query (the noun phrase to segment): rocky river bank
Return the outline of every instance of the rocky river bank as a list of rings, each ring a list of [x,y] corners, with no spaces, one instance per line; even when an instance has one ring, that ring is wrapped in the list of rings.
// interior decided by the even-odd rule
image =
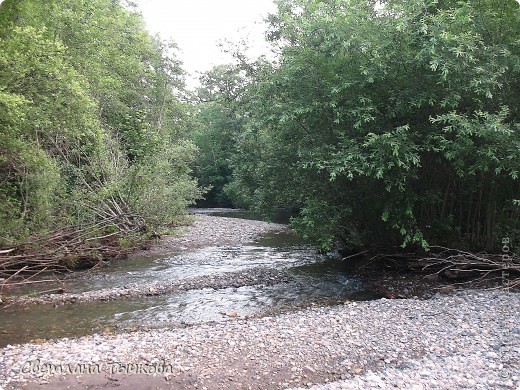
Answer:
[[[229,313],[227,322],[211,322],[176,328],[93,335],[12,345],[0,349],[0,389],[102,389],[116,387],[120,389],[268,389],[301,388],[350,389],[383,388],[447,389],[460,388],[516,388],[520,387],[519,295],[505,291],[446,291],[428,299],[413,298],[413,285],[408,299],[382,299],[323,307],[310,305],[300,310],[255,318],[244,318],[238,313]],[[234,285],[289,283],[291,277],[282,269],[254,268],[237,272],[182,279],[167,283],[135,285],[69,294],[59,294],[27,298],[25,303],[76,303],[121,299],[130,296],[146,296],[205,287],[219,289]],[[198,215],[193,225],[180,234],[166,238],[150,252],[156,255],[216,245],[228,245],[247,242],[270,230],[284,231],[285,226],[255,221]]]
[[[519,374],[518,316],[519,310],[518,295],[501,292],[473,292],[454,294],[428,300],[376,300],[331,307],[318,307],[276,316],[195,326],[181,329],[88,336],[77,339],[64,339],[36,344],[9,346],[0,350],[0,386],[7,388],[47,389],[68,388],[95,389],[116,387],[120,389],[205,389],[252,389],[313,388],[340,389],[393,388],[478,389],[519,388]]]

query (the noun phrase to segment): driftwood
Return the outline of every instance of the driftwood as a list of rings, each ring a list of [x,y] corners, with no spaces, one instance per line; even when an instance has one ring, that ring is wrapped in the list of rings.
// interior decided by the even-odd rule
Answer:
[[[494,279],[501,287],[514,288],[520,288],[520,258],[510,254],[475,253],[438,246],[432,246],[429,255],[422,257],[415,253],[377,254],[371,258],[368,264],[379,261],[387,267],[401,270],[425,273],[429,276],[441,276],[456,282],[451,284],[475,283],[477,281]]]
[[[127,238],[136,237],[147,229],[144,220],[138,216],[112,213],[113,215],[103,217],[102,221],[79,227],[75,226],[58,229],[40,237],[33,236],[28,240],[12,247],[0,250],[0,294],[6,287],[53,282],[59,281],[54,275],[69,272],[74,269],[95,267],[108,259],[125,257],[134,247],[121,247],[119,238]]]

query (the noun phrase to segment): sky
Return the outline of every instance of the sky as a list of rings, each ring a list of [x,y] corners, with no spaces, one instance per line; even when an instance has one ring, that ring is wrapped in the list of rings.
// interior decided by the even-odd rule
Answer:
[[[176,42],[180,50],[179,56],[183,63],[183,68],[192,75],[187,81],[189,86],[197,85],[198,73],[209,70],[215,65],[233,62],[232,58],[218,47],[218,43],[226,39],[235,42],[239,42],[241,38],[246,38],[251,48],[247,54],[253,57],[269,52],[263,36],[267,26],[262,21],[270,13],[276,10],[273,0],[135,0],[146,21],[148,30],[153,34],[158,33],[164,39],[171,39]]]
[[[267,45],[264,40],[264,34],[266,26],[263,20],[268,14],[276,10],[273,0],[134,0],[145,19],[149,32],[153,34],[159,33],[162,38],[175,41],[180,49],[179,57],[184,64],[183,68],[192,76],[187,79],[188,86],[196,86],[200,72],[208,71],[215,65],[228,63],[232,62],[232,58],[218,47],[218,43],[226,39],[237,42],[246,37],[251,48],[248,53],[251,58],[268,53]]]

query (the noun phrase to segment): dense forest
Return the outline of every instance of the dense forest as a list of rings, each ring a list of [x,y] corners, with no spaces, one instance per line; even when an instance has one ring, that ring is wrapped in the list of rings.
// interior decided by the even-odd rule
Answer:
[[[196,148],[187,138],[192,126],[190,107],[183,97],[183,72],[175,55],[175,46],[152,37],[147,33],[141,16],[111,0],[7,1],[0,6],[0,188],[0,245],[5,247],[37,235],[44,236],[66,227],[78,232],[87,230],[86,239],[115,234],[122,244],[132,236],[141,235],[155,226],[173,223],[201,193],[196,181],[190,174]]]
[[[199,128],[195,142],[203,153],[198,173],[205,185],[213,185],[212,202],[232,203],[267,214],[277,207],[290,207],[297,212],[291,225],[326,250],[339,242],[343,247],[366,248],[406,246],[418,249],[438,245],[475,250],[498,250],[504,237],[519,242],[520,158],[520,5],[514,0],[451,1],[447,0],[382,1],[352,0],[278,0],[278,12],[270,16],[267,36],[277,57],[273,62],[263,59],[250,63],[238,52],[236,65],[216,68],[205,75],[199,95],[204,126]]]
[[[193,94],[185,90],[183,69],[174,45],[147,33],[142,17],[130,5],[111,0],[5,0],[0,9],[0,247],[9,248],[46,237],[75,243],[99,254],[107,238],[121,246],[151,234],[160,227],[177,223],[190,204],[245,207],[267,215],[279,208],[293,209],[292,227],[326,251],[332,247],[365,248],[404,246],[427,249],[433,244],[472,250],[498,250],[504,237],[517,242],[520,238],[520,5],[514,0],[321,0],[277,0],[278,11],[270,16],[267,34],[274,56],[251,61],[237,49],[235,63],[216,67],[201,78],[201,87]]]

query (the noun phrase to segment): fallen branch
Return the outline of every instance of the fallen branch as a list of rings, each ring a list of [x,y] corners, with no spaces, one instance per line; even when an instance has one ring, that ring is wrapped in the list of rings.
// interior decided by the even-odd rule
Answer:
[[[0,250],[0,293],[5,288],[27,284],[42,283],[51,281],[50,279],[34,280],[38,277],[66,273],[77,268],[91,268],[110,259],[126,256],[134,247],[122,248],[118,238],[138,237],[139,232],[146,231],[145,220],[138,215],[117,213],[124,213],[125,206],[119,207],[114,200],[112,207],[118,210],[110,217],[87,226],[75,227],[67,227],[52,231],[44,236],[36,236],[11,248]],[[59,281],[57,277],[51,280],[55,282]],[[106,229],[115,230],[111,232]]]
[[[465,284],[494,279],[502,281],[504,287],[516,288],[520,286],[520,258],[513,256],[507,256],[507,262],[501,254],[475,253],[438,246],[432,246],[430,255],[426,257],[420,257],[415,253],[376,254],[364,265],[367,266],[376,262],[380,262],[386,266],[403,271],[408,271],[426,273],[430,276],[437,275],[452,280],[451,284]]]

